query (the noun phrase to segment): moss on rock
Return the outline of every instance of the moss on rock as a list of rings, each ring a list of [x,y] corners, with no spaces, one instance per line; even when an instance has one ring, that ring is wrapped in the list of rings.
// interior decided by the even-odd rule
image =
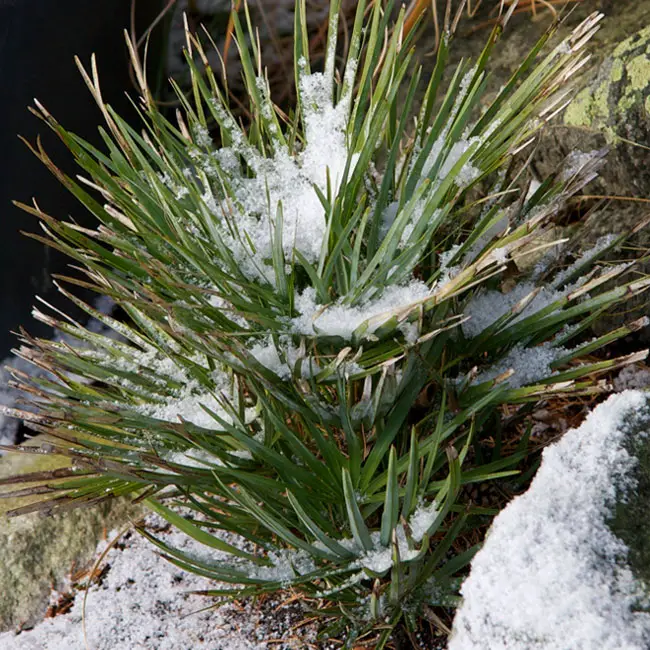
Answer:
[[[650,30],[650,26],[637,32],[615,47],[608,58],[604,61],[592,82],[577,95],[564,113],[564,123],[569,126],[586,127],[604,132],[613,143],[620,137],[640,141],[646,140],[648,133],[648,112],[646,107],[650,94]]]
[[[47,471],[70,466],[68,460],[62,457],[40,454],[9,453],[0,458],[0,478],[40,471]],[[37,501],[40,497],[23,497],[21,498],[6,498],[0,499],[0,516],[4,519],[5,513],[15,508]],[[26,446],[36,446],[45,441],[45,436],[39,436],[26,443]],[[18,486],[0,486],[0,494],[11,492]]]
[[[0,631],[36,623],[42,617],[47,607],[50,590],[57,587],[72,569],[83,567],[92,559],[98,541],[106,531],[141,513],[141,508],[123,500],[117,500],[90,508],[79,509],[55,515],[29,514],[14,518],[7,518],[6,511],[37,499],[36,498],[0,499],[0,546],[2,553],[0,564]],[[0,477],[54,469],[68,465],[65,459],[50,455],[10,453],[0,459]],[[42,438],[36,438],[34,443],[42,442]]]

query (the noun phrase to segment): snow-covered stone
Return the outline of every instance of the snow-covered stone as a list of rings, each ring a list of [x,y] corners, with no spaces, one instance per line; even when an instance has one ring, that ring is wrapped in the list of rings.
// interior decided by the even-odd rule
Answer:
[[[647,434],[650,429],[650,412],[647,394],[636,391],[627,391],[611,397],[593,411],[579,428],[570,431],[557,443],[544,451],[542,464],[528,492],[514,500],[495,520],[483,548],[474,559],[470,575],[462,586],[463,603],[457,613],[449,650],[646,650],[650,645],[650,616],[647,593],[630,566],[631,549],[613,530],[628,538],[629,527],[612,525],[621,518],[619,510],[635,503],[639,486],[647,486],[647,466],[639,475],[637,458],[630,451],[630,442],[648,449]]]

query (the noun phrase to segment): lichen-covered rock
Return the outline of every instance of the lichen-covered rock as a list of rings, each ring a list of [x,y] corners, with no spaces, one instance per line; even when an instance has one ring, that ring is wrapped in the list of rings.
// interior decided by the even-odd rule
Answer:
[[[564,35],[592,11],[603,11],[605,17],[589,48],[591,59],[576,79],[575,96],[567,108],[544,132],[535,153],[532,167],[541,179],[557,171],[561,163],[569,153],[576,150],[586,152],[607,146],[611,149],[605,166],[600,173],[600,179],[590,187],[591,193],[650,198],[650,169],[647,164],[648,150],[643,148],[650,145],[650,0],[640,0],[632,3],[607,0],[584,0],[559,28],[559,37]],[[490,76],[487,81],[488,97],[502,87],[549,24],[549,20],[533,21],[523,13],[511,22],[490,59]],[[462,56],[476,56],[485,39],[485,33],[479,31],[455,43]],[[617,226],[616,210],[604,218],[610,225]],[[639,214],[647,211],[647,206],[639,205],[635,207]]]
[[[596,54],[596,64],[583,80],[584,87],[575,97],[564,113],[561,125],[552,126],[542,138],[534,163],[535,170],[543,176],[553,171],[567,152],[576,150],[585,151],[609,147],[607,162],[600,172],[600,177],[589,186],[588,194],[605,197],[617,197],[612,202],[589,217],[583,236],[585,247],[589,247],[603,235],[611,233],[621,234],[632,230],[646,220],[648,215],[647,203],[642,200],[650,197],[650,167],[647,163],[650,143],[650,16],[647,16],[647,25],[615,46],[610,44],[604,49]],[[647,297],[641,296],[629,303],[625,314],[607,316],[596,323],[594,330],[598,335],[645,314],[647,310]],[[636,249],[640,253],[650,248],[650,228],[644,228],[635,233],[628,243],[628,250]],[[650,333],[647,328],[639,335],[642,340],[650,339]],[[648,273],[650,266],[646,262],[639,267],[640,272]],[[588,207],[595,202],[587,200],[584,205]],[[620,260],[621,254],[615,254],[612,259]],[[641,200],[626,201],[619,197]]]
[[[608,148],[609,152],[597,179],[585,189],[584,194],[599,197],[612,196],[642,199],[629,201],[617,199],[603,206],[599,198],[577,199],[574,211],[566,215],[566,223],[572,224],[597,205],[599,209],[590,213],[586,225],[580,232],[583,249],[590,249],[602,235],[627,233],[648,218],[648,204],[642,200],[650,198],[650,167],[648,161],[650,137],[650,0],[623,2],[619,0],[582,0],[565,18],[555,42],[593,11],[603,11],[605,17],[589,48],[591,59],[575,79],[575,97],[564,112],[543,130],[536,145],[530,168],[532,176],[541,181],[558,171],[569,154],[575,151],[586,152]],[[540,20],[532,20],[529,14],[523,12],[513,18],[491,54],[485,96],[487,101],[494,97],[550,24],[550,13],[540,14]],[[647,296],[641,295],[628,302],[624,313],[603,315],[593,327],[594,334],[602,334],[647,314]],[[468,32],[469,22],[464,22],[451,49],[452,60],[456,62],[462,57],[476,59],[485,43],[486,28]],[[615,251],[608,258],[611,262],[639,256],[650,247],[650,227],[634,233],[624,251]],[[425,76],[433,69],[435,58],[424,56],[431,50],[432,34],[417,41]],[[635,339],[650,340],[650,330],[646,328],[635,334]],[[488,20],[491,3],[483,3],[485,12],[477,21]],[[643,273],[650,273],[650,263],[643,263],[636,269]],[[525,161],[533,149],[521,152],[521,162]]]
[[[594,193],[619,196],[647,198],[650,194],[650,169],[646,163],[650,140],[650,15],[649,25],[607,51],[607,56],[591,69],[580,84],[584,86],[576,95],[563,114],[562,124],[550,128],[542,141],[535,163],[540,175],[552,171],[567,152],[573,150],[588,151],[606,146],[610,148],[607,164],[601,172],[601,177],[592,187]],[[606,220],[623,231],[626,224],[618,219],[615,212]],[[647,209],[643,205],[632,206],[639,220]],[[617,202],[616,210],[627,206]]]
[[[650,646],[650,405],[650,394],[640,391],[625,391],[598,405],[581,426],[566,433],[560,441],[545,450],[540,468],[527,492],[513,501],[495,518],[484,545],[472,562],[471,572],[462,587],[463,602],[456,615],[449,650],[647,650]]]
[[[5,512],[37,498],[31,497],[19,499],[0,499],[0,608],[0,630],[32,625],[42,618],[47,606],[49,594],[73,568],[79,569],[92,559],[98,540],[110,529],[139,514],[141,509],[125,501],[116,501],[90,508],[86,508],[53,515],[28,514],[15,518],[8,518]],[[18,474],[55,469],[66,465],[65,459],[49,455],[10,453],[0,458],[0,478]],[[0,488],[7,493],[8,488]]]
[[[600,130],[615,143],[620,136],[634,140],[641,135],[643,140],[647,140],[650,118],[650,25],[628,38],[618,45],[598,68],[598,72],[592,82],[577,94],[564,113],[563,121],[566,125]]]

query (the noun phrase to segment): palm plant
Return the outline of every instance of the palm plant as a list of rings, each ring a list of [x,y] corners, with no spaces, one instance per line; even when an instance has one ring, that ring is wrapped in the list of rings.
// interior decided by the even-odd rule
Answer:
[[[494,30],[479,61],[461,63],[442,92],[449,37],[441,38],[436,65],[417,111],[414,106],[423,71],[413,66],[410,37],[404,35],[404,10],[391,28],[391,7],[359,1],[346,60],[337,57],[339,0],[332,1],[324,70],[310,68],[305,1],[297,0],[295,16],[296,110],[287,116],[272,104],[249,14],[233,17],[250,106],[250,124],[238,124],[196,38],[187,33],[187,59],[192,72],[192,102],[178,91],[183,107],[173,124],[158,111],[132,44],[144,130],[135,130],[103,102],[94,59],[90,73],[79,67],[106,120],[103,152],[66,130],[38,103],[36,112],[63,140],[86,174],[72,179],[61,172],[38,144],[34,152],[98,219],[97,229],[86,229],[23,205],[41,220],[44,235],[34,235],[72,257],[82,276],[59,278],[61,293],[120,336],[102,336],[61,315],[35,309],[35,317],[65,332],[78,346],[23,336],[19,355],[50,373],[36,378],[15,376],[31,400],[29,409],[11,412],[56,441],[38,451],[71,457],[71,469],[19,479],[40,484],[11,494],[48,493],[48,499],[13,512],[77,507],[124,495],[137,496],[176,527],[205,544],[205,557],[189,557],[141,529],[172,563],[218,581],[210,596],[242,597],[291,588],[318,604],[328,635],[346,631],[348,642],[380,626],[380,648],[401,621],[413,630],[428,606],[455,603],[459,577],[478,547],[458,550],[457,539],[474,524],[471,516],[494,514],[461,501],[461,486],[511,476],[526,453],[525,438],[515,453],[479,464],[472,444],[491,432],[502,405],[530,404],[553,395],[585,395],[606,390],[600,375],[645,355],[594,361],[593,352],[642,325],[636,322],[583,344],[574,343],[602,311],[646,289],[650,280],[621,281],[630,266],[601,266],[597,260],[624,237],[610,238],[560,272],[556,260],[573,252],[570,242],[549,240],[554,215],[595,175],[603,154],[576,156],[535,190],[520,191],[511,161],[566,102],[568,80],[588,60],[582,51],[602,17],[594,14],[537,63],[552,28],[490,104],[482,107],[488,58],[508,17]],[[81,286],[113,298],[128,316],[123,322],[104,315],[74,296],[63,284]],[[546,251],[532,271],[519,272],[518,262]],[[210,559],[210,548],[232,555],[228,566]],[[505,293],[500,279],[514,273],[515,289]],[[424,393],[432,396],[424,406],[413,406]]]

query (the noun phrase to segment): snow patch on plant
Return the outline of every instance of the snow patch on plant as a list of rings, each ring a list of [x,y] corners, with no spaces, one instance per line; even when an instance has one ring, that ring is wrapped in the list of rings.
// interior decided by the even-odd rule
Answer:
[[[359,155],[348,151],[346,135],[350,98],[345,96],[334,106],[331,83],[323,73],[301,74],[300,88],[306,139],[302,151],[294,157],[278,139],[274,141],[275,153],[268,158],[242,143],[241,133],[236,125],[232,124],[232,135],[237,136],[231,148],[223,148],[218,153],[219,162],[227,162],[228,180],[234,192],[234,199],[217,200],[211,188],[207,188],[203,199],[211,212],[221,221],[225,218],[233,222],[230,226],[222,224],[222,238],[229,244],[233,254],[247,275],[274,284],[275,278],[270,264],[280,209],[282,214],[282,249],[286,259],[293,259],[295,250],[312,263],[319,259],[327,227],[327,216],[318,192],[334,200],[343,181],[347,164],[351,175]],[[242,172],[232,154],[242,153],[254,174],[252,178]],[[220,173],[213,170],[209,174],[215,181],[222,181]],[[231,227],[240,231],[233,235]]]
[[[416,542],[420,542],[433,524],[439,513],[439,507],[437,501],[429,503],[420,502],[408,522],[412,537]]]
[[[300,294],[296,296],[295,307],[300,316],[292,320],[292,328],[295,333],[310,336],[318,335],[337,336],[350,341],[354,333],[366,322],[368,327],[362,332],[362,337],[369,337],[387,321],[396,315],[402,320],[431,294],[430,288],[422,282],[415,280],[404,286],[389,285],[378,298],[367,300],[358,306],[348,306],[339,301],[332,305],[322,305],[318,303],[315,289],[311,287],[307,288]]]
[[[467,303],[463,313],[470,318],[462,325],[464,334],[470,338],[474,338],[510,311],[524,299],[531,298],[524,308],[510,320],[510,324],[516,323],[542,310],[551,304],[565,297],[585,284],[590,278],[586,275],[565,286],[565,282],[579,269],[593,265],[594,260],[615,242],[616,236],[608,235],[598,239],[594,246],[584,252],[568,267],[555,275],[553,279],[545,284],[538,283],[539,278],[534,274],[532,279],[521,281],[508,293],[494,290],[477,292]],[[611,272],[625,270],[626,265],[619,265],[607,270]]]
[[[494,379],[510,370],[514,371],[505,381],[513,388],[518,388],[528,384],[532,384],[539,380],[552,376],[554,372],[551,368],[551,364],[567,352],[564,348],[554,346],[553,341],[547,341],[537,346],[529,348],[519,344],[514,347],[509,353],[498,362],[480,374],[473,383],[478,384]]]

